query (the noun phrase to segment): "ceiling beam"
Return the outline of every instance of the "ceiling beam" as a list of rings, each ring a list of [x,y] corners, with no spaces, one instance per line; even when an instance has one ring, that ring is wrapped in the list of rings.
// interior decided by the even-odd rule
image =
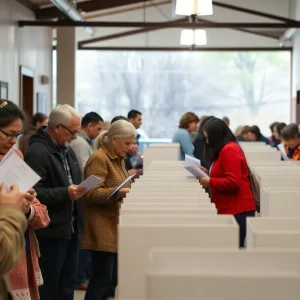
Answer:
[[[85,45],[94,43],[99,42],[107,41],[108,40],[131,36],[133,35],[140,34],[157,30],[165,29],[166,27],[167,26],[163,26],[160,28],[144,28],[122,32],[117,33],[103,36],[85,40],[78,42],[78,46],[79,48]],[[246,29],[236,28],[232,30],[235,30],[247,33],[261,36],[269,38],[278,39],[278,37],[264,33],[248,30]],[[173,21],[169,21],[164,23],[166,25],[181,22],[188,21],[188,18],[182,18]],[[214,24],[216,22],[209,21],[202,19],[198,18],[198,21],[210,24],[210,23]]]
[[[175,47],[82,47],[78,49],[81,50],[91,50],[112,51],[202,51],[200,52],[209,51],[292,51],[291,47],[284,48],[270,47],[250,47],[252,48],[244,47],[205,47],[201,48],[201,47],[191,50],[191,48]]]
[[[285,23],[264,23],[250,22],[242,23],[230,22],[208,23],[192,23],[182,22],[166,24],[166,22],[113,22],[91,21],[78,21],[60,20],[58,21],[19,21],[19,27],[31,26],[32,27],[97,27],[116,27],[114,28],[120,27],[124,28],[129,27],[135,27],[158,28],[158,29],[163,27],[168,28],[190,28],[194,29],[199,28],[274,28],[290,28],[292,25]],[[292,27],[295,28],[300,28],[300,22],[293,22]]]
[[[298,22],[295,20],[291,19],[272,14],[266,13],[259,11],[241,7],[229,4],[224,3],[217,1],[212,1],[214,6],[225,8],[227,9],[241,12],[267,18],[283,22],[288,23]]]
[[[145,2],[149,2],[152,0],[90,0],[88,1],[80,2],[76,5],[77,10],[86,12],[86,13],[94,11],[97,11],[119,7],[128,5],[144,3]],[[49,7],[45,8],[41,8],[36,11],[36,18],[39,19],[51,19],[63,17],[63,15],[57,8],[53,7]]]
[[[130,36],[133,35],[144,33],[157,30],[164,29],[166,25],[181,22],[188,21],[188,18],[181,18],[181,19],[165,22],[163,23],[162,27],[158,28],[144,28],[133,30],[127,31],[109,35],[98,37],[82,41],[79,42],[78,45],[80,47],[84,45],[93,43],[98,42],[100,42],[113,39]]]
[[[120,14],[132,11],[134,11],[142,9],[156,7],[164,5],[171,4],[172,2],[172,0],[162,0],[159,2],[155,2],[155,6],[153,2],[151,2],[148,4],[142,4],[131,7],[125,7],[118,9],[102,12],[101,11],[98,13],[96,12],[89,15],[85,15],[84,17],[86,20],[91,19],[99,18],[113,15]]]
[[[33,3],[29,0],[15,0],[19,3],[30,10],[34,12],[36,12],[38,8],[38,6]]]

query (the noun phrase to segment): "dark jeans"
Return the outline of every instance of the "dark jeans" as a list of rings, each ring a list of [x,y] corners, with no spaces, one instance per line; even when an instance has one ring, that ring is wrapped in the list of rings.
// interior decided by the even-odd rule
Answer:
[[[74,287],[77,277],[78,256],[79,250],[79,233],[73,233],[71,239],[55,239],[39,238],[39,244],[41,253],[41,257],[39,261],[44,283],[40,288],[40,300],[74,300]]]
[[[240,228],[239,235],[239,246],[240,248],[244,248],[246,235],[246,218],[249,217],[254,217],[255,215],[255,211],[248,211],[234,215],[235,218]]]
[[[85,300],[106,300],[109,298],[114,298],[117,285],[117,253],[106,252],[98,251],[91,251],[92,255],[92,276],[85,296]]]
[[[89,250],[85,250],[81,249],[79,252],[78,269],[78,275],[77,284],[82,284],[90,280],[92,271],[92,259],[91,254]]]

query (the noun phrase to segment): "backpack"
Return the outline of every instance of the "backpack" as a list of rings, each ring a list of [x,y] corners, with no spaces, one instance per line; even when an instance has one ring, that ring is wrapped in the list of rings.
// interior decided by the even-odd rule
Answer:
[[[249,180],[250,182],[250,187],[253,194],[256,206],[256,209],[259,214],[260,211],[260,186],[257,179],[251,171],[248,165]]]

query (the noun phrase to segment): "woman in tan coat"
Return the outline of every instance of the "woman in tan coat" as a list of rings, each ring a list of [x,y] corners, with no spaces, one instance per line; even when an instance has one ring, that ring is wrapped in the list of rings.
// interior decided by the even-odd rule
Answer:
[[[7,188],[3,183],[0,188],[0,260],[0,300],[5,300],[9,299],[9,288],[5,277],[19,259],[24,250],[25,245],[24,234],[27,223],[24,215],[23,210],[26,205],[26,201],[24,197],[24,194],[19,192],[18,187],[14,186],[13,185],[11,193],[8,194]]]
[[[85,231],[82,240],[82,248],[92,251],[92,276],[86,293],[85,300],[105,300],[109,298],[114,298],[117,281],[117,229],[120,205],[123,199],[129,191],[131,182],[127,182],[123,187],[108,200],[108,198],[114,191],[128,176],[125,166],[124,159],[129,149],[135,141],[136,130],[132,124],[127,121],[121,120],[113,123],[108,130],[103,136],[100,144],[100,148],[89,158],[85,168],[85,178],[93,175],[105,180],[102,184],[86,193],[84,207],[84,215]]]

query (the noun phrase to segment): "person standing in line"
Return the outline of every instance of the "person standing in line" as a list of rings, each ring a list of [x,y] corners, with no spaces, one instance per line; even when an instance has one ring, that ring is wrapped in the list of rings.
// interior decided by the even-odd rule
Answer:
[[[101,116],[95,112],[90,112],[85,115],[82,119],[81,124],[81,129],[77,134],[77,138],[71,142],[71,147],[75,154],[78,161],[81,172],[81,180],[84,181],[84,169],[87,161],[90,156],[94,151],[93,145],[93,141],[97,138],[102,129],[103,124],[103,120]],[[81,249],[79,253],[78,274],[78,278],[76,284],[75,289],[80,290],[86,290],[88,285],[91,274],[91,255],[89,251]]]
[[[180,160],[183,161],[185,160],[185,155],[188,155],[194,157],[194,147],[190,133],[196,131],[199,120],[198,116],[196,115],[192,112],[186,112],[181,118],[179,123],[179,127],[176,131],[173,136],[172,143],[179,143],[180,145]]]
[[[218,214],[230,214],[234,216],[240,228],[239,246],[243,249],[246,235],[246,217],[255,217],[256,205],[251,187],[247,162],[244,153],[236,141],[236,138],[227,125],[221,119],[215,118],[206,123],[203,129],[203,133],[205,138],[207,148],[210,148],[212,152],[212,165],[209,171],[202,167],[200,168],[210,176],[198,178],[200,183],[204,188],[210,188],[212,201],[216,206]]]
[[[49,118],[49,127],[40,127],[35,135],[30,138],[28,150],[25,155],[25,161],[41,178],[35,187],[38,197],[42,204],[47,206],[51,221],[48,228],[38,230],[37,235],[41,252],[40,265],[44,280],[44,284],[40,289],[40,294],[41,300],[74,300],[74,288],[77,277],[78,256],[79,250],[79,235],[83,230],[83,224],[81,223],[83,210],[83,203],[78,200],[85,194],[86,190],[78,185],[81,181],[81,175],[79,165],[74,152],[70,147],[72,140],[76,139],[81,123],[81,118],[78,112],[72,107],[68,105],[59,105],[51,111]]]
[[[38,287],[43,284],[43,280],[39,266],[38,260],[39,254],[39,248],[35,233],[36,230],[42,228],[47,227],[50,222],[46,206],[42,205],[36,198],[36,193],[34,189],[31,189],[24,194],[26,205],[23,209],[23,212],[26,216],[28,228],[25,232],[25,247],[22,255],[9,274],[9,279],[13,300],[39,300],[39,294]],[[11,149],[23,159],[23,156],[20,150],[14,148],[17,142],[22,136],[22,129],[24,118],[24,114],[17,105],[10,101],[6,100],[0,100],[0,163],[5,157],[5,156]]]
[[[22,139],[21,144],[21,149],[24,154],[27,150],[29,145],[29,140],[32,135],[35,134],[39,127],[40,128],[42,126],[47,126],[48,122],[48,116],[42,113],[37,112],[32,118],[32,124],[27,131]]]
[[[100,148],[91,155],[85,167],[85,178],[93,175],[105,180],[102,184],[88,191],[84,198],[84,216],[85,230],[81,242],[82,249],[90,250],[92,254],[92,276],[87,289],[85,300],[106,300],[110,298],[114,298],[117,285],[117,267],[118,253],[117,230],[119,219],[119,211],[123,199],[129,191],[131,184],[130,180],[119,191],[112,195],[115,190],[128,176],[124,161],[130,147],[135,141],[136,130],[130,122],[124,120],[120,120],[113,123],[103,137],[100,144]],[[109,195],[112,198],[108,199]]]
[[[142,113],[140,111],[134,110],[130,110],[128,113],[128,119],[131,124],[137,129],[139,129],[141,127],[142,123]],[[136,135],[137,143],[139,146],[139,142],[140,134],[138,134]]]

